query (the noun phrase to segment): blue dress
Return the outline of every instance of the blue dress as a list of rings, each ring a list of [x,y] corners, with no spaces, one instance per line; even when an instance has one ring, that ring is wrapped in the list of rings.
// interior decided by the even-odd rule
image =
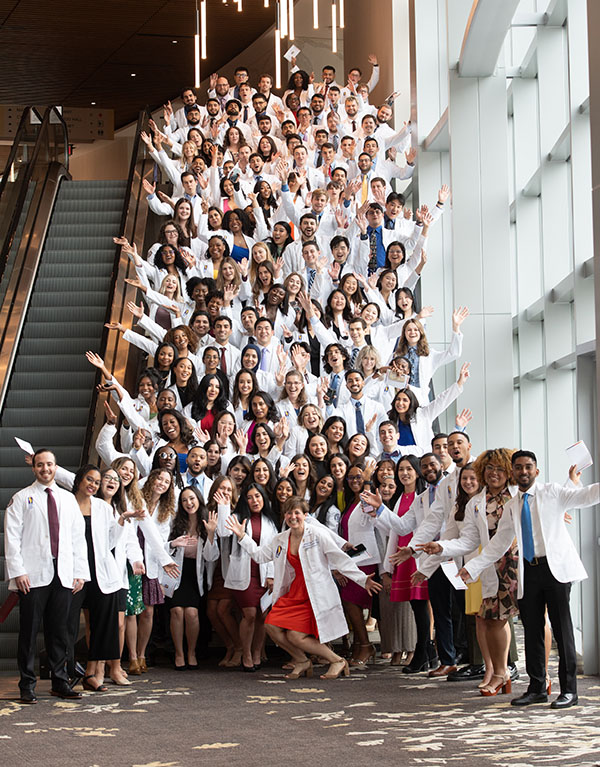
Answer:
[[[243,248],[239,246],[234,244],[231,252],[231,256],[235,261],[239,263],[244,259],[249,259],[249,248]]]

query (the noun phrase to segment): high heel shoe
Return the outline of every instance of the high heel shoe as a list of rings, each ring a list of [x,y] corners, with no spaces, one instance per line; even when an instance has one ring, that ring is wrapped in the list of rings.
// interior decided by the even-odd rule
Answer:
[[[142,674],[142,672],[139,659],[134,659],[129,661],[128,674],[133,676],[137,676]]]
[[[294,664],[294,670],[284,676],[286,677],[284,678],[293,680],[305,676],[308,678],[312,678],[313,674],[313,666],[312,661],[309,659],[306,661]]]
[[[552,684],[550,679],[547,675],[546,680],[546,691],[549,696],[551,693],[551,688]]]
[[[496,678],[501,680],[497,687],[491,684],[481,689],[480,694],[485,697],[496,696],[501,690],[503,694],[510,693],[512,688],[512,683],[510,678],[510,674],[503,676],[494,674],[492,678]]]
[[[145,657],[139,657],[139,662],[140,670],[143,674],[144,673],[148,672],[148,668]]]
[[[346,677],[350,677],[350,669],[348,661],[341,657],[338,661],[335,661],[330,664],[328,671],[320,676],[321,679],[337,679],[342,675]]]
[[[370,643],[368,643],[359,645],[360,648],[370,648],[370,651],[366,658],[352,658],[349,663],[350,667],[361,668],[365,668],[369,661],[372,663],[375,663],[376,651],[374,646]],[[363,651],[361,649],[359,652]]]
[[[424,658],[422,653],[419,653],[419,656],[417,657],[413,655],[411,662],[406,665],[402,667],[402,673],[407,674],[413,674],[420,673],[426,671],[430,668],[430,661],[426,657]]]
[[[93,686],[88,680],[95,678],[94,675],[88,675],[83,677],[82,681],[82,685],[85,690],[97,692],[102,692],[107,691],[107,687],[103,684],[98,684],[97,686]]]
[[[231,660],[233,656],[235,651],[234,648],[228,648],[225,657],[220,660],[217,665],[220,667],[226,667],[227,665]]]

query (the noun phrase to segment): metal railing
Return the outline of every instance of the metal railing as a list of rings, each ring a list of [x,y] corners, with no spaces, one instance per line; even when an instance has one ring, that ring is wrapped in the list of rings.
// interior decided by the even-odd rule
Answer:
[[[34,108],[26,109],[21,119],[0,186],[0,231],[3,235],[1,256],[2,282],[0,313],[0,413],[4,403],[22,329],[39,265],[48,226],[61,179],[70,177],[68,171],[68,135],[66,125],[56,107],[47,107],[42,118]],[[26,214],[22,226],[22,233],[18,244],[12,241],[22,212]],[[13,244],[17,247],[12,261],[8,258]],[[24,207],[26,197],[29,202],[25,212]]]

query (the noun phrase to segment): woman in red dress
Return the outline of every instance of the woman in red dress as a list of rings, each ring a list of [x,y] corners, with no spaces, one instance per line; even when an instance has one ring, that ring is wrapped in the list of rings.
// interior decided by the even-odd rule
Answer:
[[[285,582],[293,574],[288,590],[281,594],[282,584],[278,579],[276,564],[274,593],[276,601],[265,621],[266,628],[273,641],[291,655],[294,666],[293,671],[285,676],[289,679],[296,679],[302,676],[312,677],[312,663],[308,656],[315,655],[325,658],[330,664],[328,672],[320,677],[326,679],[349,675],[348,662],[335,653],[325,642],[347,630],[337,592],[330,575],[330,569],[339,569],[346,577],[358,580],[369,594],[379,590],[381,586],[361,572],[347,555],[333,543],[328,533],[315,530],[316,525],[311,525],[308,540],[304,542],[305,554],[309,551],[314,555],[318,548],[320,554],[311,562],[320,561],[322,573],[309,572],[314,600],[320,584],[322,592],[328,591],[334,594],[338,605],[330,605],[329,613],[334,614],[336,606],[342,619],[343,626],[333,620],[330,624],[322,623],[326,631],[332,631],[332,636],[326,635],[321,642],[310,593],[305,580],[300,549],[305,533],[305,520],[309,511],[307,503],[298,497],[292,497],[284,504],[284,519],[290,530],[276,536],[268,547],[251,546],[250,555],[262,561],[277,559],[286,551]],[[242,542],[246,531],[244,526],[232,515],[226,523]],[[323,574],[327,581],[318,581]]]

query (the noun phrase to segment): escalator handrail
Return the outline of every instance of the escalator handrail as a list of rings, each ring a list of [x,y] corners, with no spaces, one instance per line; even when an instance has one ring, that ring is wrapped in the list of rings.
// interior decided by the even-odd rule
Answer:
[[[102,337],[100,344],[100,354],[117,380],[128,388],[131,384],[131,377],[135,375],[139,353],[137,349],[125,341],[117,331],[108,331],[105,323],[118,321],[128,327],[132,324],[132,317],[125,309],[129,301],[136,302],[137,289],[125,283],[125,278],[136,277],[135,268],[127,256],[121,253],[121,246],[116,246],[115,257]],[[141,193],[143,179],[155,170],[155,163],[148,159],[140,135],[152,117],[149,108],[145,107],[138,116],[119,231],[119,235],[126,236],[130,242],[139,242],[144,237],[148,209],[145,199]],[[98,462],[93,450],[97,435],[104,422],[103,402],[107,400],[105,395],[100,395],[94,386],[81,461],[82,465],[88,461]],[[96,383],[100,382],[99,372]]]
[[[40,123],[40,132],[43,119],[35,107],[29,106],[23,110],[11,149],[8,156],[2,176],[0,180],[0,199],[7,183],[7,180],[10,174],[10,170],[16,158],[17,153],[25,132],[30,123],[31,112],[34,112]]]
[[[6,277],[9,281],[0,310],[0,414],[3,407],[26,315],[59,185],[63,177],[71,178],[64,163],[47,157],[48,163],[45,173],[36,187],[27,215],[17,253],[11,274]],[[27,173],[28,183],[33,178],[38,160],[46,145],[51,117],[57,115],[62,126],[66,152],[68,148],[68,135],[66,125],[59,112],[53,107],[48,107],[45,111]],[[21,190],[20,208],[25,196]]]

